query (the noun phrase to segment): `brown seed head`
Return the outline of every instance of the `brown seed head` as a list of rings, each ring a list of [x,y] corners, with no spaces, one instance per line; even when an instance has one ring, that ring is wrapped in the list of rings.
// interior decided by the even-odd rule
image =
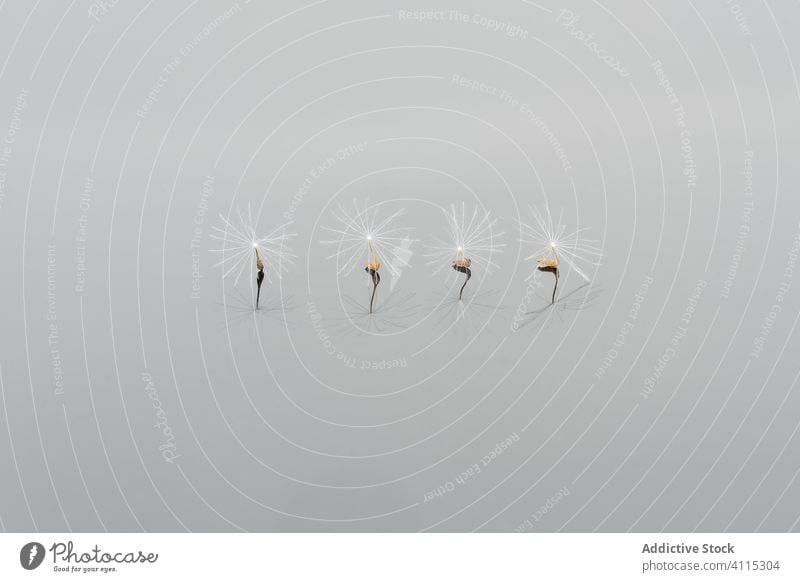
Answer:
[[[546,267],[557,267],[561,261],[557,258],[542,258],[536,259],[539,264]]]

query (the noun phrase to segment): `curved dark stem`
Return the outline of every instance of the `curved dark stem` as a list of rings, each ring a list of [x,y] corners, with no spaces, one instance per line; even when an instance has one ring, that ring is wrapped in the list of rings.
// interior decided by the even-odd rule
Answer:
[[[559,277],[559,271],[557,267],[545,266],[541,266],[537,268],[540,271],[553,273],[555,278],[555,283],[553,291],[551,300],[551,304],[554,304],[556,293],[558,287]]]
[[[380,275],[376,270],[368,268],[364,269],[370,274],[373,284],[373,289],[370,302],[370,306],[369,313],[373,313],[373,305],[377,287],[380,282]]]
[[[264,269],[259,269],[257,276],[257,294],[256,309],[260,308],[259,307],[260,293],[262,283],[264,279]]]
[[[453,268],[457,271],[465,274],[466,278],[460,290],[459,296],[459,300],[462,300],[463,291],[471,277],[471,269],[463,266],[453,265]]]
[[[559,280],[559,272],[558,268],[555,268],[554,273],[555,277],[555,281],[554,288],[551,300],[551,304],[554,304],[556,294],[558,286]]]

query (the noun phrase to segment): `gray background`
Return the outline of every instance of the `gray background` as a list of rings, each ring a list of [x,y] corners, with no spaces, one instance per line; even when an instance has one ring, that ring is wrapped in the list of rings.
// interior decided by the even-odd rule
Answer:
[[[666,2],[390,2],[384,1],[107,3],[0,2],[0,137],[7,147],[0,172],[1,299],[0,526],[9,531],[693,531],[796,531],[800,521],[798,347],[798,271],[791,252],[800,231],[798,153],[797,2]],[[366,275],[337,276],[323,228],[336,225],[330,210],[366,200],[407,211],[403,223],[414,228],[411,262],[390,294],[388,280],[379,288],[376,313],[368,317]],[[293,208],[296,261],[286,276],[263,287],[264,310],[252,312],[249,274],[237,286],[214,266],[212,230],[219,216],[251,205],[260,231],[270,231]],[[528,206],[546,203],[571,226],[590,226],[605,255],[586,286],[573,274],[562,279],[560,300],[548,308],[549,281],[526,292],[530,249],[520,244],[515,220],[531,221]],[[491,210],[506,245],[493,274],[476,271],[462,307],[452,300],[459,279],[426,265],[423,243],[446,226],[436,207],[464,202]],[[675,336],[698,283],[705,284],[686,332],[647,398],[641,391]],[[309,172],[343,147],[367,142],[363,151],[338,161],[292,205]],[[455,74],[506,90],[519,104],[452,83]],[[627,69],[627,77],[607,65],[571,32],[581,31]],[[518,36],[507,36],[472,21],[476,13],[521,27]],[[655,69],[657,60],[686,116],[681,128]],[[398,10],[444,10],[445,20],[421,22],[400,19]],[[200,293],[192,298],[192,238],[199,226]],[[336,352],[329,355],[309,315],[311,301]],[[405,359],[405,368],[361,371],[361,363]],[[485,466],[480,461],[511,434],[518,438]],[[634,321],[629,317],[642,283],[653,278]],[[170,463],[163,452],[165,425],[172,434]],[[140,110],[163,74],[156,102]],[[538,126],[520,110],[523,103],[545,123]],[[743,172],[752,151],[752,192]],[[466,23],[448,17],[452,8],[469,15]],[[632,326],[622,342],[614,343],[626,321]],[[562,8],[579,18],[566,28]],[[204,209],[203,183],[214,181]],[[457,479],[477,463],[481,473]],[[615,348],[604,375],[596,372]],[[696,166],[693,186],[683,170]]]

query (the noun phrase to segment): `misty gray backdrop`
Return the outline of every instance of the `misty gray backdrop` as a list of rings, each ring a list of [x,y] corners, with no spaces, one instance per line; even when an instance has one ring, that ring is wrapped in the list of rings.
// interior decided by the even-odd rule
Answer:
[[[800,218],[798,196],[798,39],[792,34],[800,9],[795,3],[738,0],[707,2],[412,2],[365,1],[21,2],[0,2],[0,294],[3,304],[0,337],[0,526],[9,531],[797,531],[800,518],[798,350]],[[351,212],[358,203],[410,229],[394,275],[384,266],[373,315],[368,315],[369,279],[361,267],[341,273],[331,241],[340,209]],[[254,261],[247,260],[242,278],[224,277],[213,229],[249,210],[259,237],[290,220],[292,258],[281,278],[269,262],[259,312],[253,309]],[[580,274],[563,267],[556,304],[550,307],[552,275],[534,273],[533,247],[520,242],[520,223],[534,222],[530,207],[545,207],[571,231],[579,228],[603,250],[603,258]],[[459,303],[460,274],[431,262],[429,244],[448,233],[444,211],[462,206],[492,219],[493,269],[476,267]]]

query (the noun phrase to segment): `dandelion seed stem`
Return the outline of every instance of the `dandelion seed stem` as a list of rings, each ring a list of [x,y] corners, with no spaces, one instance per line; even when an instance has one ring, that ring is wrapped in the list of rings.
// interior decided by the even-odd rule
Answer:
[[[257,248],[255,248],[256,260],[256,265],[258,270],[256,282],[257,282],[257,287],[256,310],[260,309],[259,308],[260,294],[261,286],[263,282],[265,274],[264,273],[264,264],[260,256]]]
[[[463,293],[464,289],[466,286],[471,277],[471,270],[467,268],[465,268],[463,272],[467,275],[464,282],[460,290],[459,296],[459,300],[462,300]]]
[[[380,275],[376,269],[367,268],[368,273],[370,274],[373,284],[373,288],[370,303],[369,313],[372,314],[373,312],[373,306],[377,287],[380,282]]]

